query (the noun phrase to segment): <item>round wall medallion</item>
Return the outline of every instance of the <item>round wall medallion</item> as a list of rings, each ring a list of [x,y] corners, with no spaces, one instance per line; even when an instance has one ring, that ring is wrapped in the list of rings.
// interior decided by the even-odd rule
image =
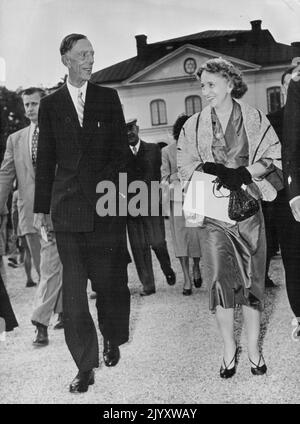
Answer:
[[[196,66],[197,68],[196,62],[194,58],[187,58],[184,62],[184,71],[188,74],[193,74],[196,70]]]

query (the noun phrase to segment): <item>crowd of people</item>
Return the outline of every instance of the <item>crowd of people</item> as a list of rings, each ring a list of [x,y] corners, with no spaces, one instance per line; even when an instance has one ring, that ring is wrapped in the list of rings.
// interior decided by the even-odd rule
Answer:
[[[98,86],[90,82],[94,60],[93,46],[86,36],[72,33],[63,39],[60,46],[61,59],[68,71],[67,82],[47,97],[42,89],[31,87],[21,93],[29,126],[9,136],[0,172],[0,205],[1,229],[6,226],[8,197],[13,192],[13,231],[25,268],[28,288],[36,285],[31,276],[31,261],[39,277],[31,321],[37,330],[33,345],[40,347],[49,344],[47,331],[52,313],[58,313],[57,328],[63,328],[67,345],[79,371],[69,386],[70,393],[86,392],[94,380],[94,369],[99,366],[98,335],[88,306],[87,285],[89,279],[95,296],[99,327],[103,340],[103,359],[106,366],[116,366],[120,358],[119,346],[128,341],[130,312],[127,266],[131,260],[127,243],[127,236],[141,286],[141,297],[153,295],[156,291],[152,262],[151,248],[156,255],[167,283],[171,286],[177,282],[172,267],[165,236],[164,205],[168,202],[170,228],[175,256],[179,259],[183,274],[182,295],[188,296],[204,282],[209,290],[209,308],[215,315],[224,346],[220,377],[226,379],[236,374],[239,351],[234,335],[234,308],[241,305],[247,334],[248,353],[252,375],[264,375],[268,369],[259,344],[261,310],[264,306],[265,285],[273,286],[268,274],[270,259],[280,246],[285,272],[288,298],[295,316],[300,318],[300,285],[298,280],[300,263],[300,170],[300,119],[300,78],[296,67],[286,70],[282,77],[286,103],[283,109],[267,117],[259,110],[240,100],[247,90],[242,74],[233,64],[221,58],[207,60],[197,71],[199,88],[209,105],[193,116],[180,115],[173,126],[174,142],[161,149],[159,145],[140,140],[137,118],[125,120],[118,95],[114,89]],[[207,216],[198,225],[188,226],[183,206],[184,198],[177,198],[174,192],[185,192],[195,171],[217,177],[219,189],[224,188],[231,191],[244,190],[260,204],[255,214],[239,222],[229,223]],[[100,214],[97,204],[106,194],[97,185],[102,181],[111,182],[115,188],[115,204],[135,202],[146,207],[137,215],[129,207],[126,214]],[[6,291],[2,259],[1,262],[0,295],[0,317],[6,321],[6,331],[10,331],[18,325]],[[133,192],[123,193],[119,177],[122,173],[127,176],[129,184],[141,181],[146,189],[140,191],[137,202]],[[157,213],[153,213],[154,198],[152,185],[155,181],[160,184],[162,196]],[[277,247],[271,242],[274,227],[277,231]],[[17,265],[19,260],[16,253],[9,258],[11,264]],[[5,254],[0,239],[0,255]],[[190,276],[190,257],[194,262]]]

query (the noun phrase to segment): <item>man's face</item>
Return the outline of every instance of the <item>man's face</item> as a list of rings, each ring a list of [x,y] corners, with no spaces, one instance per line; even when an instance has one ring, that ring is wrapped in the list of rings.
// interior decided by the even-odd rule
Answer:
[[[63,63],[67,66],[69,70],[69,74],[70,82],[74,85],[78,87],[82,86],[83,84],[91,78],[92,70],[94,62],[94,51],[92,46],[89,40],[85,39],[79,39],[73,46],[71,50],[67,52],[64,56]]]
[[[128,141],[130,145],[134,145],[138,142],[139,138],[139,127],[135,124],[129,124],[126,126],[127,130]]]
[[[39,93],[37,91],[36,93],[29,95],[23,95],[23,103],[26,117],[30,119],[30,121],[37,125],[38,121],[38,114],[40,102],[41,98]]]

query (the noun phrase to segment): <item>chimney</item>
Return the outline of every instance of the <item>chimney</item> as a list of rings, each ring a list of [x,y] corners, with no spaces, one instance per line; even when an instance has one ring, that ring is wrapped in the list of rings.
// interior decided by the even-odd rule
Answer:
[[[292,53],[293,57],[300,56],[300,43],[299,41],[297,42],[293,42],[291,43],[292,49]]]
[[[261,27],[262,21],[260,20],[252,20],[254,21],[250,21],[252,29],[252,32],[256,34],[260,32],[261,31]]]
[[[136,40],[137,53],[138,57],[142,58],[146,56],[147,46],[147,36],[143,34],[141,34],[135,36]]]
[[[262,21],[260,20],[253,20],[255,21],[250,21],[252,29],[251,30],[251,36],[252,44],[257,47],[258,47],[260,39],[261,31],[261,27]]]

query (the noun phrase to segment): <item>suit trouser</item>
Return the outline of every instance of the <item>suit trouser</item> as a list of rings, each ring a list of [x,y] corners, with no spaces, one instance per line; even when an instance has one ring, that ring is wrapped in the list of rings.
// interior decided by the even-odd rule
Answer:
[[[25,235],[25,236],[31,255],[35,268],[40,278],[40,264],[41,258],[40,254],[41,246],[40,241],[40,237],[38,233],[29,233]]]
[[[55,239],[47,242],[41,238],[40,240],[41,246],[41,256],[40,269],[41,275],[35,298],[34,309],[31,320],[42,324],[48,326],[49,324],[52,313],[58,313],[62,312],[62,265],[59,256]]]
[[[164,218],[160,216],[140,217],[129,217],[127,221],[128,234],[131,248],[138,275],[143,287],[147,290],[155,289],[154,275],[153,270],[151,252],[150,246],[151,246],[156,255],[162,270],[165,275],[169,274],[172,271],[170,259],[165,238]]]
[[[276,222],[279,241],[284,268],[285,270],[287,294],[291,308],[296,317],[300,318],[300,223],[295,220],[292,214],[287,196],[284,189],[278,193],[278,195],[274,202]]]
[[[279,245],[278,237],[277,233],[278,233],[277,229],[275,213],[275,206],[274,201],[272,202],[262,201],[261,204],[264,217],[267,248],[266,267],[266,277],[267,277],[272,256],[278,251]]]
[[[66,343],[79,370],[86,371],[99,366],[99,352],[97,335],[93,319],[90,313],[86,289],[89,278],[93,289],[97,294],[96,304],[99,326],[102,336],[116,344],[120,345],[128,341],[129,333],[130,294],[128,287],[127,265],[130,258],[127,251],[125,225],[123,231],[124,241],[120,242],[116,241],[109,247],[103,246],[102,237],[103,228],[96,223],[94,232],[81,233],[63,232],[56,232],[58,249],[63,266],[63,297],[64,327]]]

